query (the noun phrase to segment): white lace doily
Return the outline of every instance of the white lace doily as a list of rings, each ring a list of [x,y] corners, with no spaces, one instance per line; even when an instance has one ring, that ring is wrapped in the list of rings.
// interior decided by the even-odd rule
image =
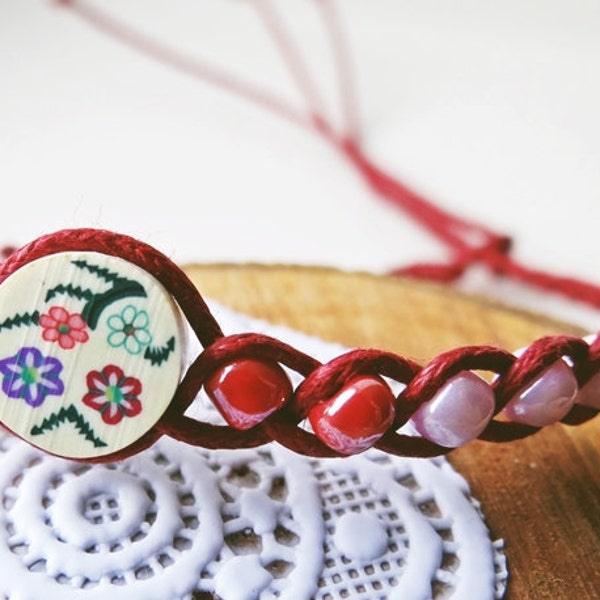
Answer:
[[[166,438],[139,455],[115,464],[86,465],[44,455],[13,437],[2,435],[0,442],[0,599],[5,600],[132,600],[245,600],[278,598],[292,600],[361,598],[376,599],[494,599],[503,597],[508,574],[501,542],[491,539],[480,506],[471,495],[467,484],[445,459],[401,459],[373,451],[345,459],[312,460],[271,444],[252,450],[206,452]],[[249,330],[270,333],[325,361],[345,349],[298,333],[247,318],[211,304],[226,333]],[[214,419],[217,413],[200,399],[195,410]]]

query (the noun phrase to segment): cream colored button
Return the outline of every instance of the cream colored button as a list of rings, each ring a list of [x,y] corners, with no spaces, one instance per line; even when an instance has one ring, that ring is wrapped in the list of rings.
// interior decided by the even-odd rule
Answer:
[[[0,420],[5,427],[30,443],[52,454],[75,459],[97,458],[124,449],[139,439],[155,425],[170,402],[180,380],[183,354],[183,329],[180,311],[170,295],[152,275],[125,260],[93,252],[65,252],[47,256],[27,264],[5,280],[0,287]]]

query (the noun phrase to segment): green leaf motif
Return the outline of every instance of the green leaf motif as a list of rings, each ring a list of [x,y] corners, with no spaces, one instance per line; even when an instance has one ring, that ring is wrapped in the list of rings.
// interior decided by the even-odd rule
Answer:
[[[85,260],[73,260],[72,264],[83,270],[86,270],[91,273],[95,275],[100,279],[102,279],[108,283],[115,283],[125,278],[115,272],[113,272],[108,269],[104,267],[100,267],[96,265],[89,263]]]
[[[83,270],[86,270],[112,286],[103,292],[95,293],[91,290],[68,284],[60,284],[49,290],[46,295],[46,302],[61,294],[66,294],[72,297],[86,302],[81,312],[81,316],[92,330],[97,327],[101,313],[112,303],[127,297],[146,297],[147,293],[143,286],[137,281],[129,279],[107,269],[89,263],[85,260],[75,260],[71,263]]]
[[[24,313],[15,315],[12,317],[8,317],[0,323],[0,331],[4,329],[11,329],[14,327],[23,326],[38,325],[40,315],[38,310],[31,313]]]
[[[139,282],[128,279],[108,269],[91,264],[84,260],[76,260],[72,263],[79,268],[84,269],[95,275],[106,282],[112,284],[111,288],[104,292],[95,294],[86,304],[81,313],[82,317],[87,323],[92,330],[96,328],[101,314],[110,304],[124,298],[131,297],[147,297],[145,289]]]
[[[43,434],[53,430],[68,422],[73,424],[80,435],[81,435],[88,441],[92,442],[95,448],[106,447],[106,443],[95,435],[91,426],[79,412],[73,404],[66,407],[61,407],[58,411],[53,413],[48,417],[43,419],[41,425],[34,425],[29,433],[34,436]]]
[[[150,360],[151,364],[155,366],[160,366],[162,363],[167,361],[170,354],[174,351],[175,345],[175,338],[173,335],[164,346],[160,347],[150,347],[146,348],[144,355],[144,359]]]
[[[82,288],[79,286],[76,287],[70,284],[64,285],[65,284],[60,284],[49,290],[46,294],[45,301],[47,302],[51,300],[55,297],[61,294],[65,294],[73,298],[80,300],[90,300],[94,295],[91,290]]]

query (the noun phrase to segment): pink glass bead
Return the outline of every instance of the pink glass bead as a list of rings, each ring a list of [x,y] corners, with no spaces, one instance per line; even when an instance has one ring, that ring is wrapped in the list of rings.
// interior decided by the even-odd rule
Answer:
[[[340,391],[331,398],[312,407],[309,412],[308,417],[315,435],[328,446],[343,454],[349,455],[359,453],[374,445],[392,424],[395,416],[395,398],[389,387],[381,378],[374,376],[357,376],[349,381]]]
[[[491,386],[480,377],[469,371],[463,371],[447,381],[431,399],[420,406],[412,417],[411,422],[415,429],[425,438],[444,447],[452,448],[460,446],[476,438],[486,427],[493,415],[495,404],[494,394]]]
[[[575,403],[585,406],[600,410],[600,373],[593,375],[590,379],[578,392],[575,398]]]
[[[537,427],[542,427],[556,422],[563,418],[572,408],[578,389],[577,381],[570,367],[562,360],[558,360],[544,371],[528,386],[516,394],[507,404],[501,414],[507,420]]]

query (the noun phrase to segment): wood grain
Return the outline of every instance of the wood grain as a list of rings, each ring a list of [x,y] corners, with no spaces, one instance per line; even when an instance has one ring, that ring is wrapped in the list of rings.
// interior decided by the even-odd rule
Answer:
[[[223,264],[219,265],[189,265],[184,268],[204,295],[241,312],[352,347],[375,347],[390,350],[422,362],[451,347],[474,344],[494,344],[514,351],[543,335],[558,333],[585,334],[573,325],[502,305],[483,297],[467,296],[441,287],[395,278],[321,268]],[[468,481],[476,498],[480,500],[493,537],[505,540],[510,577],[507,597],[513,599],[590,599],[600,597],[600,423],[599,417],[579,426],[571,427],[557,424],[521,441],[497,444],[476,441],[452,452],[447,458]]]

